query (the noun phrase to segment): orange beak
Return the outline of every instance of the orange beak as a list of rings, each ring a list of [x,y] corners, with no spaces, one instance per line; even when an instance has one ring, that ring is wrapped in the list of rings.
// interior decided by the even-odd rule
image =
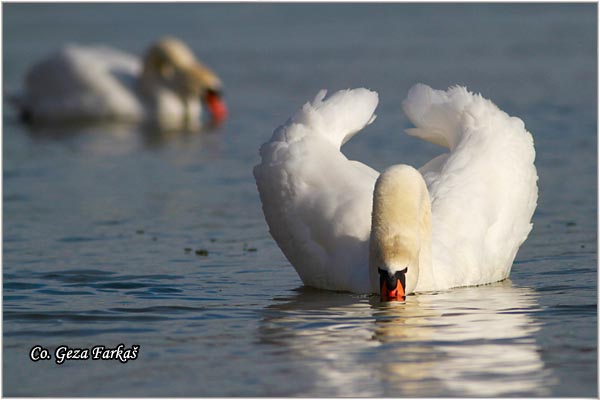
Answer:
[[[406,297],[405,292],[405,271],[399,271],[392,275],[386,270],[379,269],[380,279],[380,289],[381,301],[405,301]]]
[[[204,102],[211,116],[211,124],[216,125],[220,124],[227,118],[228,114],[227,108],[224,101],[222,97],[218,92],[211,90],[210,89],[204,97]]]

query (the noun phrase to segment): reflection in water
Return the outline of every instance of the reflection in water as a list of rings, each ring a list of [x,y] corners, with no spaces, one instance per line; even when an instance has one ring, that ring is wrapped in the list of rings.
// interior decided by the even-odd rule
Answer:
[[[515,288],[508,281],[494,285],[459,289],[440,293],[409,296],[406,303],[379,303],[378,298],[304,290],[296,297],[285,303],[273,305],[267,309],[260,331],[262,343],[283,347],[293,362],[306,365],[312,372],[307,376],[314,384],[306,395],[333,396],[513,396],[549,395],[546,389],[552,378],[542,362],[534,334],[540,329],[532,314],[538,309],[535,292],[527,288]]]
[[[105,156],[112,156],[127,155],[144,148],[149,149],[159,148],[167,145],[174,145],[183,148],[187,148],[191,145],[201,143],[198,139],[218,133],[219,128],[209,125],[205,127],[187,128],[176,128],[154,125],[145,125],[123,122],[74,122],[58,124],[28,125],[27,131],[32,138],[42,141],[47,140],[77,142],[80,149],[90,154]]]

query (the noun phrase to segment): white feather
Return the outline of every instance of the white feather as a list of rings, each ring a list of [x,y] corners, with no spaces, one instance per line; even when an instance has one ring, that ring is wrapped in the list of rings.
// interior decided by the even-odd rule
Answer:
[[[531,230],[531,218],[537,202],[537,173],[533,164],[535,153],[531,136],[519,119],[507,115],[489,101],[460,87],[451,88],[446,92],[433,90],[424,84],[412,88],[403,104],[404,111],[416,126],[407,133],[451,149],[450,153],[437,157],[420,169],[426,181],[432,202],[432,262],[422,274],[433,274],[435,279],[423,279],[416,291],[438,290],[458,286],[484,284],[508,278],[516,252]],[[262,162],[254,168],[254,172],[266,219],[273,237],[306,285],[327,289],[366,293],[371,292],[368,267],[369,240],[373,191],[378,172],[361,163],[347,159],[340,151],[341,145],[373,120],[378,98],[377,93],[364,89],[339,91],[325,100],[325,92],[320,92],[312,103],[308,103],[285,124],[277,129],[270,140],[261,147]]]
[[[24,106],[40,120],[54,120],[98,118],[112,118],[137,121],[144,118],[144,109],[137,95],[137,78],[141,72],[141,63],[137,57],[103,46],[91,46],[67,45],[33,66],[27,74]]]
[[[437,282],[449,287],[489,283],[507,278],[518,249],[527,237],[532,227],[531,219],[537,203],[537,174],[534,164],[535,153],[532,137],[520,119],[508,115],[496,107],[492,102],[461,87],[453,87],[446,92],[434,90],[424,85],[417,85],[412,88],[403,104],[404,111],[415,126],[409,134],[434,142],[446,142],[451,152],[436,158],[420,169],[427,183],[432,203],[432,241],[433,273]],[[418,290],[429,290],[418,286]]]

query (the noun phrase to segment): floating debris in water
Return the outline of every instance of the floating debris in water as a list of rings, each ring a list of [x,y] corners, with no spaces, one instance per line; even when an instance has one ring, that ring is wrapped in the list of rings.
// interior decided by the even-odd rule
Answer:
[[[199,256],[208,256],[208,250],[204,249],[199,249],[195,251],[195,254]]]
[[[247,243],[244,243],[243,250],[249,252],[256,252],[257,250],[256,248],[252,247],[249,248],[247,245]]]
[[[566,223],[566,226],[569,227],[576,226],[576,223],[572,221],[570,221]]]
[[[192,248],[184,248],[184,250],[186,253],[190,253],[192,250]]]
[[[139,234],[144,234],[145,232],[146,231],[139,229],[141,230],[137,230],[136,233]]]
[[[215,238],[210,238],[210,242],[214,243],[215,242],[218,240]]]

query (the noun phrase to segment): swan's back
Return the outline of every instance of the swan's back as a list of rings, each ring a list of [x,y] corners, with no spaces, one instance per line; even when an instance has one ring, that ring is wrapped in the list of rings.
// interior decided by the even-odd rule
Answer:
[[[89,46],[67,45],[33,66],[27,74],[25,93],[20,102],[24,112],[35,120],[56,121],[80,119],[114,119],[137,120],[142,118],[143,109],[136,95],[137,78],[141,69],[140,61],[131,55],[103,46]]]
[[[325,92],[321,92],[312,103],[308,103],[285,124],[277,129],[270,140],[261,147],[262,162],[254,168],[254,172],[265,215],[271,234],[306,285],[325,289],[369,292],[368,257],[368,243],[370,232],[373,187],[378,173],[364,164],[349,160],[340,152],[340,146],[375,118],[373,114],[378,102],[378,94],[364,89],[339,91],[324,101]]]
[[[520,119],[508,115],[496,107],[492,102],[461,87],[454,87],[446,92],[434,90],[424,85],[417,85],[412,88],[403,104],[404,111],[416,127],[406,131],[411,135],[449,148],[450,152],[434,159],[420,169],[427,183],[432,203],[432,241],[433,271],[438,288],[483,284],[507,278],[518,249],[532,229],[531,219],[537,203],[537,174],[534,164],[535,153],[532,137]]]

